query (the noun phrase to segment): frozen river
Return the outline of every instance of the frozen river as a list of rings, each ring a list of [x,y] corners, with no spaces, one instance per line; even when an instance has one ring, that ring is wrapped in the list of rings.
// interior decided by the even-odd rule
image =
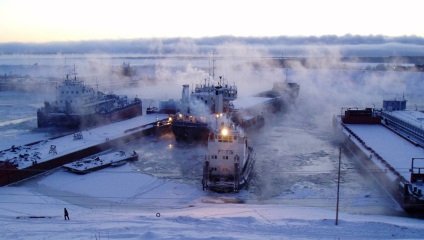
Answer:
[[[361,107],[380,106],[383,99],[404,96],[409,99],[408,106],[422,107],[423,73],[404,73],[328,70],[289,70],[285,72],[289,80],[299,83],[301,87],[300,94],[294,106],[288,112],[266,117],[266,126],[257,133],[249,135],[249,139],[256,152],[257,159],[253,178],[248,189],[236,194],[224,194],[230,199],[241,202],[260,204],[274,204],[288,206],[311,206],[334,210],[336,202],[338,158],[340,145],[334,138],[331,122],[333,114],[338,114],[341,107]],[[140,160],[131,164],[131,167],[139,172],[169,182],[186,184],[190,188],[200,192],[203,162],[207,146],[175,142],[174,135],[170,133],[162,136],[149,136],[126,144],[123,148],[130,151],[135,150],[140,154]],[[46,99],[53,99],[51,95],[15,92],[0,92],[0,148],[5,149],[13,145],[19,145],[46,138],[59,133],[54,131],[36,129],[36,111]],[[342,150],[340,209],[352,213],[402,215],[403,213],[392,199],[375,181],[362,171],[350,154]],[[172,82],[172,88],[167,88],[171,94],[164,96],[163,91],[159,98],[172,97],[178,98],[181,91],[181,84],[187,80],[190,84],[198,83],[199,79],[188,81],[194,77],[198,77],[201,71],[194,66],[189,65],[173,72],[161,71],[162,82],[138,89],[116,89],[123,93],[133,94],[137,92],[144,100],[144,107],[147,107],[155,92],[160,92],[162,84]],[[228,77],[242,79],[247,82],[237,82],[241,96],[258,90],[255,86],[263,85],[268,89],[273,82],[285,78],[283,69],[263,69],[251,70],[248,74],[227,73]],[[41,192],[46,191],[32,181],[23,184]],[[254,83],[259,79],[269,80],[247,88],[248,83]],[[202,193],[208,196],[222,196],[215,193]],[[105,170],[103,174],[110,174],[113,179],[113,173]],[[177,76],[176,80],[169,76]]]

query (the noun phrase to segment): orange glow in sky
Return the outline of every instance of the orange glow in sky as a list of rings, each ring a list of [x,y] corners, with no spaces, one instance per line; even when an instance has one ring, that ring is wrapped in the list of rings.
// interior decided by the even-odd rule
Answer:
[[[362,35],[406,36],[413,35],[424,37],[424,30],[422,26],[422,10],[424,5],[421,0],[389,1],[343,0],[299,0],[293,1],[259,0],[231,1],[217,0],[156,0],[152,1],[140,0],[113,0],[109,1],[81,0],[66,1],[48,0],[0,0],[0,42],[38,42],[90,40],[177,37],[202,37],[227,35],[248,37],[269,36],[311,36],[334,35],[342,36],[347,34]]]

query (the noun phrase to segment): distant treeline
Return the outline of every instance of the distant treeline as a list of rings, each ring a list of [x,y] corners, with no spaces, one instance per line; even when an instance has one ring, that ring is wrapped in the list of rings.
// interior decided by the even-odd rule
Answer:
[[[390,56],[388,57],[347,57],[339,58],[317,57],[312,57],[304,58],[300,57],[294,58],[282,58],[278,60],[279,64],[283,67],[290,68],[295,68],[300,66],[306,68],[316,69],[323,68],[346,69],[359,69],[387,71],[424,71],[424,56]],[[365,65],[359,66],[358,63],[361,63]]]
[[[102,40],[82,41],[60,42],[36,43],[29,43],[13,42],[0,44],[0,54],[76,54],[95,53],[126,54],[130,53],[143,54],[206,54],[214,50],[219,46],[230,43],[237,44],[253,46],[267,50],[272,56],[300,56],[308,54],[308,50],[301,47],[312,46],[317,46],[321,48],[336,47],[341,47],[342,56],[381,56],[396,55],[417,56],[424,55],[424,38],[416,36],[388,37],[379,35],[373,36],[346,35],[344,36],[326,35],[328,36],[290,37],[286,36],[274,37],[239,37],[227,36],[196,38],[158,38],[123,40]]]

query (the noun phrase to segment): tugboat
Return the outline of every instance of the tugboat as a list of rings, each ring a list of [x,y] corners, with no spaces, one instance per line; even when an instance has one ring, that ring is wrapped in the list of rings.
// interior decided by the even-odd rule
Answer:
[[[54,126],[57,127],[77,128],[89,127],[131,118],[142,115],[142,101],[137,97],[131,101],[125,96],[119,96],[113,93],[105,94],[99,91],[95,91],[92,87],[85,85],[82,80],[77,79],[77,75],[74,66],[72,79],[71,74],[67,74],[62,84],[56,88],[56,101],[52,102],[45,102],[43,107],[37,110],[37,122],[39,128]]]
[[[233,123],[222,121],[220,125],[213,131],[209,134],[208,141],[208,153],[205,157],[205,161],[202,180],[203,190],[210,190],[218,192],[237,192],[247,185],[251,177],[255,160],[255,154],[253,148],[248,145],[247,137],[241,127],[237,126]],[[217,117],[216,121],[221,121],[224,117]]]

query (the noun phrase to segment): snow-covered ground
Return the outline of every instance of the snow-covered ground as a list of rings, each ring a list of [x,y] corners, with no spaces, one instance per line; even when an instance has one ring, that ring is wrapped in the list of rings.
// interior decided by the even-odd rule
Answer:
[[[267,204],[243,204],[234,197],[209,194],[187,185],[159,179],[145,174],[141,174],[127,164],[121,167],[107,169],[85,175],[78,175],[62,170],[56,171],[34,179],[21,185],[1,188],[0,224],[2,230],[1,239],[422,239],[424,234],[423,220],[392,216],[352,214],[340,212],[337,226],[335,221],[336,213],[335,208],[304,207],[289,205]],[[65,207],[69,211],[70,220],[65,222],[63,213]]]

